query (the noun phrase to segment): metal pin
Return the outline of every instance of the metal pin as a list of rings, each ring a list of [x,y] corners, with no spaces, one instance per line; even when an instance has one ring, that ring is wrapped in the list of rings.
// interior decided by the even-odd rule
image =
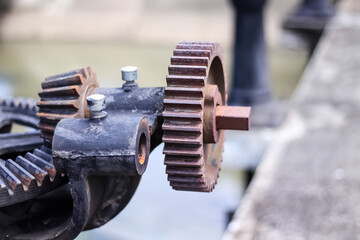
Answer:
[[[94,94],[92,95],[91,95],[86,98],[88,106],[88,108],[91,114],[91,119],[100,119],[106,117],[107,114],[108,113],[103,110],[106,109],[105,96],[101,94]]]
[[[122,78],[122,80],[123,80],[127,82],[133,82],[137,80],[137,74],[138,68],[135,66],[128,66],[121,68]]]

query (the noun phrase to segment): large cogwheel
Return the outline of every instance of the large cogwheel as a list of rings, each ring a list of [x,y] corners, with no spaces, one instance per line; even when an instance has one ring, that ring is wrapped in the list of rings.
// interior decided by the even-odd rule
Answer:
[[[56,125],[61,119],[68,118],[81,118],[88,117],[88,112],[86,102],[86,97],[91,94],[98,85],[95,73],[88,67],[46,78],[42,85],[43,90],[38,93],[41,99],[37,104],[39,108],[39,111],[37,115],[40,119],[39,127],[46,146],[51,147],[52,140]]]
[[[174,189],[179,190],[209,192],[213,190],[217,180],[221,165],[224,139],[222,130],[218,130],[214,124],[216,107],[226,104],[226,89],[225,78],[222,61],[222,52],[218,43],[208,42],[182,42],[177,45],[172,57],[167,78],[167,87],[165,88],[164,109],[163,115],[164,121],[162,128],[165,131],[163,136],[166,171],[170,184]]]

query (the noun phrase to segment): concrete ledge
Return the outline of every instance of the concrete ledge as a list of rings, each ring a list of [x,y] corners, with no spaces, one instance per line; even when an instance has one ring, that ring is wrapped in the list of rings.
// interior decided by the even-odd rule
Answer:
[[[237,239],[293,239],[359,239],[360,233],[360,80],[360,2],[353,0],[342,0],[337,15],[329,25],[312,59],[308,65],[298,88],[293,98],[293,106],[286,122],[276,133],[275,138],[265,158],[259,167],[255,177],[223,238],[224,240]]]

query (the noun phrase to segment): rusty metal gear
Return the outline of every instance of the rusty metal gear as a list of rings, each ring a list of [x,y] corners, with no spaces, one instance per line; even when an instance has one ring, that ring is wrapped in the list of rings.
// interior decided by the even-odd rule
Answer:
[[[22,133],[9,133],[12,123],[16,123],[36,129],[39,120],[36,116],[37,109],[35,100],[31,99],[15,98],[10,99],[0,99],[0,192],[0,207],[5,207],[37,197],[46,193],[60,186],[67,182],[66,178],[59,175],[56,171],[52,161],[51,150],[43,146],[40,148],[42,141],[39,135],[39,131],[33,131]]]
[[[86,101],[86,97],[91,94],[98,85],[95,74],[90,67],[89,67],[49,77],[41,84],[43,90],[38,93],[41,99],[37,104],[39,111],[37,115],[40,119],[39,127],[41,130],[41,134],[47,146],[51,148],[51,143],[56,125],[61,119],[68,118],[83,118],[88,117],[89,114],[87,108]]]
[[[221,130],[212,131],[214,127],[209,119],[216,115],[211,115],[212,109],[217,106],[226,104],[226,88],[221,49],[218,43],[208,42],[182,42],[177,45],[172,57],[167,78],[167,86],[165,90],[164,106],[164,110],[163,114],[164,122],[162,127],[164,131],[163,140],[165,144],[164,148],[166,171],[171,186],[176,190],[199,191],[207,192],[212,191],[216,183],[222,159],[223,145],[224,138]]]
[[[67,183],[67,178],[57,173],[52,161],[51,150],[45,147],[41,147],[40,149],[35,149],[32,153],[28,152],[23,156],[19,156],[12,160],[13,159],[4,160],[0,158],[0,207],[4,207],[28,200],[42,195],[53,190],[66,183]]]

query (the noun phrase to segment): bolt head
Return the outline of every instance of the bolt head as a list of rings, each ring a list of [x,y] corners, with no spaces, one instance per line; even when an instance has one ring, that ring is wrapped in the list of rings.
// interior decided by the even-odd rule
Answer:
[[[137,80],[137,74],[138,68],[135,66],[128,66],[121,68],[122,76],[122,80],[123,80],[127,82],[132,82],[136,80]]]
[[[92,95],[91,95],[86,98],[88,106],[89,111],[92,112],[100,112],[106,108],[105,97],[104,95],[100,94],[94,94]]]

